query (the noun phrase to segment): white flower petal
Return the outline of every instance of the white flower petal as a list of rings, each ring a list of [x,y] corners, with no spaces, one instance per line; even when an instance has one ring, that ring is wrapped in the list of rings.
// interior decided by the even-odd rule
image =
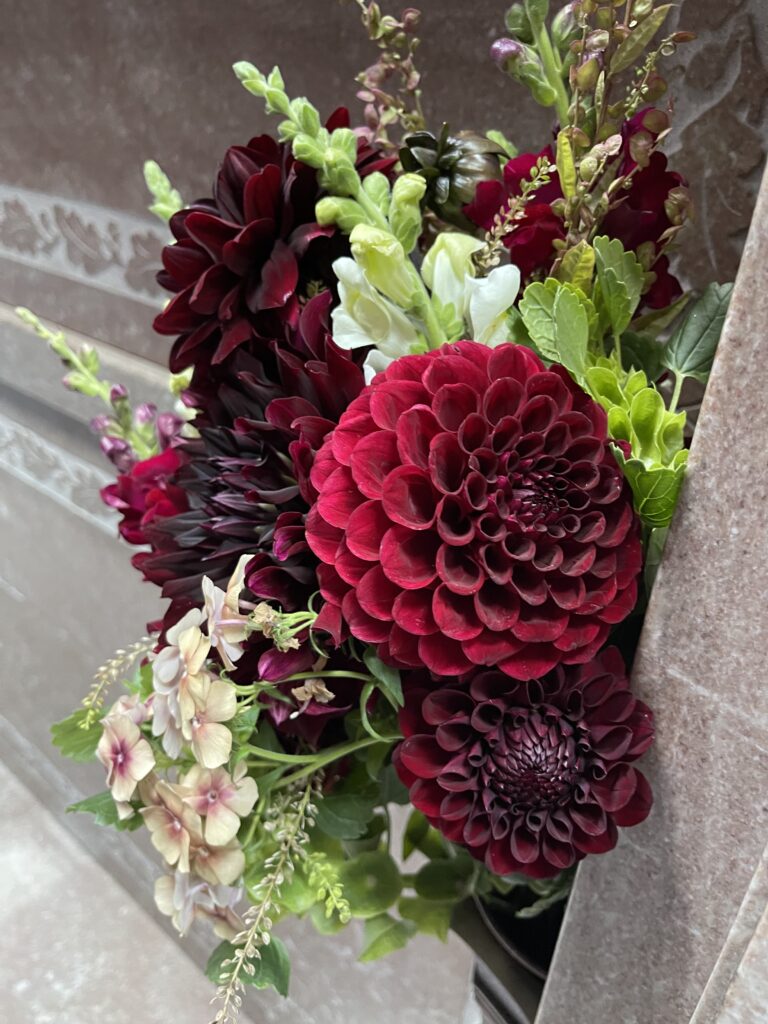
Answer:
[[[468,299],[467,310],[474,340],[494,347],[508,340],[508,330],[506,322],[506,313],[512,305],[518,293],[520,284],[520,273],[517,267],[509,265],[493,269],[487,278],[479,279],[467,277],[466,282]]]

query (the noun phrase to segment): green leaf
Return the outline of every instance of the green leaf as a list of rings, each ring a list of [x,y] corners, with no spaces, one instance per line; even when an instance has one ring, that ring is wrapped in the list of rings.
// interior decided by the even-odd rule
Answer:
[[[518,154],[518,149],[501,131],[493,129],[486,132],[486,137],[491,141],[497,144],[504,152],[509,159],[515,158]]]
[[[407,787],[401,782],[393,765],[390,763],[383,768],[379,775],[380,797],[380,803],[386,805],[392,803],[400,805],[406,805],[410,802],[409,793]]]
[[[97,719],[89,728],[83,728],[83,724],[89,712],[87,708],[80,708],[61,721],[51,726],[52,742],[54,746],[58,747],[63,756],[80,763],[90,762],[95,759],[96,749],[103,729]]]
[[[471,862],[455,859],[443,858],[433,860],[424,865],[416,875],[414,887],[417,894],[425,900],[454,902],[467,895],[473,868]]]
[[[269,944],[259,947],[260,957],[249,959],[256,971],[252,976],[245,970],[240,971],[239,977],[245,985],[250,985],[258,989],[275,988],[278,993],[284,997],[288,994],[290,975],[290,959],[284,943],[277,937],[272,935]],[[230,942],[223,941],[212,953],[206,966],[206,975],[217,986],[224,981],[223,977],[231,967],[223,967],[224,962],[233,957],[235,948]]]
[[[672,519],[684,479],[688,454],[688,450],[681,450],[674,459],[672,466],[655,466],[648,468],[642,461],[632,458],[625,460],[622,452],[616,446],[612,446],[617,461],[621,466],[633,491],[635,509],[645,524],[657,528],[668,526]]]
[[[653,382],[657,380],[661,374],[663,368],[662,361],[663,347],[650,335],[636,333],[632,331],[625,331],[621,338],[621,352],[623,368],[628,371],[634,369],[642,370],[646,375],[649,381]]]
[[[453,911],[455,904],[451,903],[440,903],[423,899],[418,897],[401,897],[397,907],[402,918],[414,922],[419,932],[436,936],[443,942],[447,941]]]
[[[537,282],[528,286],[520,303],[520,311],[525,325],[536,348],[544,358],[561,363],[578,378],[582,378],[585,372],[589,334],[589,321],[588,312],[574,287],[549,279],[544,284]]]
[[[399,708],[403,706],[404,702],[401,679],[398,671],[390,666],[386,665],[369,646],[364,653],[363,660],[365,665],[379,687],[393,706]]]
[[[115,828],[119,831],[132,831],[139,828],[144,824],[141,815],[135,813],[131,817],[120,820],[118,810],[110,791],[105,791],[77,802],[67,807],[67,813],[75,813],[80,812],[93,814],[97,825]]]
[[[617,49],[611,61],[610,68],[611,75],[618,74],[635,64],[664,22],[674,4],[665,4],[656,8],[643,20],[630,33]]]
[[[375,802],[365,796],[351,794],[328,795],[318,802],[316,819],[317,827],[330,836],[341,839],[356,839],[366,834],[367,826],[374,814]]]
[[[644,271],[632,252],[625,252],[622,245],[617,239],[610,240],[604,235],[594,240],[599,289],[614,335],[621,335],[628,327],[639,302],[644,281]]]
[[[544,25],[549,11],[549,0],[524,0],[524,8],[535,37],[540,32]]]
[[[339,872],[339,877],[353,916],[366,919],[380,915],[396,902],[401,893],[402,881],[398,867],[390,855],[382,851],[363,852],[353,859],[344,863]]]
[[[306,879],[300,872],[295,871],[289,880],[285,881],[280,889],[279,903],[281,908],[292,914],[300,916],[308,912],[317,902],[316,893],[310,888]]]
[[[565,197],[570,198],[576,194],[577,176],[572,146],[567,130],[562,130],[557,134],[556,153],[556,166],[562,190]]]
[[[656,337],[674,322],[690,301],[690,294],[685,294],[671,305],[663,309],[651,310],[633,319],[631,327],[636,332],[648,332]]]
[[[347,926],[335,914],[330,917],[326,916],[325,908],[323,904],[317,903],[311,909],[309,913],[309,918],[319,934],[326,935],[333,935],[343,930]]]
[[[591,292],[595,263],[595,253],[593,247],[582,239],[579,243],[566,251],[558,268],[557,279],[564,283],[569,283],[580,289],[586,295]]]
[[[528,887],[539,897],[535,902],[517,911],[515,915],[518,918],[529,919],[537,916],[550,907],[567,898],[571,890],[575,873],[573,869],[562,872],[551,879],[527,879]]]
[[[426,837],[430,827],[428,822],[424,815],[419,811],[414,809],[409,817],[403,836],[402,855],[404,861],[416,850],[420,848],[420,844]]]
[[[683,322],[664,349],[662,359],[663,365],[678,376],[691,377],[703,383],[707,381],[727,312],[733,285],[712,283],[708,286],[700,299],[689,309]]]
[[[366,921],[364,932],[364,948],[359,958],[360,962],[368,962],[381,958],[389,953],[405,947],[408,941],[417,931],[416,925],[410,921],[399,921],[386,914],[380,914]]]

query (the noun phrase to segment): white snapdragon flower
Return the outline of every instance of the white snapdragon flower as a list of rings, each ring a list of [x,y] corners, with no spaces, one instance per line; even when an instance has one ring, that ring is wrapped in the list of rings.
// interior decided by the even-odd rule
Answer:
[[[339,305],[332,311],[333,337],[338,347],[348,350],[375,345],[374,351],[368,356],[364,367],[366,382],[397,358],[409,354],[419,342],[418,333],[406,314],[377,291],[370,283],[361,267],[351,258],[343,257],[334,261],[333,268],[339,283]]]

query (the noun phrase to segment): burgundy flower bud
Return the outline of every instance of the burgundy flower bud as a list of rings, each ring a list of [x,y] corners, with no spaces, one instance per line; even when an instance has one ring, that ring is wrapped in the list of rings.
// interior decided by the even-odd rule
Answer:
[[[135,460],[134,452],[130,445],[123,439],[108,435],[101,438],[100,445],[102,451],[119,472],[124,473],[129,471]]]
[[[185,421],[171,412],[163,412],[158,415],[155,423],[158,440],[161,450],[165,450],[179,434]]]
[[[504,37],[495,41],[490,48],[490,54],[491,58],[502,70],[506,70],[508,65],[517,61],[523,57],[525,51],[522,44],[510,38]]]
[[[402,23],[403,27],[406,32],[413,32],[418,28],[421,17],[421,13],[418,9],[412,8],[408,8],[402,12]]]
[[[124,400],[128,397],[128,390],[123,384],[118,384],[111,387],[109,396],[111,404]]]
[[[111,427],[113,422],[109,416],[102,414],[92,418],[90,422],[90,428],[94,433],[99,434],[103,433]]]
[[[157,413],[157,409],[155,405],[151,403],[142,403],[134,410],[134,422],[139,426],[148,424],[153,422]]]

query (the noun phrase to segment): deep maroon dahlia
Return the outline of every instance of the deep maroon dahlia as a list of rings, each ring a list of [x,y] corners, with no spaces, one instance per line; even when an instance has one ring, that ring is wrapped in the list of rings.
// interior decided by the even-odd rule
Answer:
[[[352,402],[316,457],[310,480],[320,495],[307,520],[307,541],[322,563],[317,573],[326,606],[318,623],[341,639],[345,629],[362,641],[377,645],[381,658],[400,667],[425,666],[437,675],[459,675],[477,666],[497,666],[515,679],[537,678],[557,665],[587,662],[605,642],[611,626],[624,618],[634,606],[641,559],[639,528],[630,491],[609,448],[605,412],[557,365],[548,370],[529,349],[507,343],[493,350],[468,340],[395,361]]]
[[[673,226],[666,205],[671,193],[686,186],[685,178],[667,169],[667,158],[660,152],[654,152],[641,168],[635,158],[638,146],[651,144],[659,133],[663,117],[658,110],[645,109],[626,122],[622,130],[623,143],[615,165],[617,175],[632,175],[630,188],[622,193],[622,202],[605,217],[600,230],[621,241],[626,250],[633,251],[644,245],[651,245],[651,255],[646,264],[655,276],[645,295],[644,302],[652,308],[663,308],[680,297],[682,289],[676,278],[670,274],[668,257],[663,255],[664,233]],[[565,238],[564,219],[552,210],[551,203],[564,198],[558,174],[554,170],[549,182],[534,192],[515,228],[503,239],[512,261],[520,270],[524,280],[538,271],[547,274],[557,255],[554,243]],[[521,154],[508,162],[504,169],[504,181],[483,181],[477,187],[474,201],[463,209],[466,216],[478,226],[489,229],[500,209],[505,208],[510,199],[521,195],[523,182],[527,180],[538,160],[544,156],[553,164],[556,157],[552,146],[547,146],[541,152]]]
[[[255,339],[282,338],[285,328],[296,329],[300,310],[300,296],[306,294],[309,285],[333,287],[332,258],[342,254],[344,243],[334,227],[321,227],[315,220],[315,205],[321,194],[315,170],[294,160],[290,146],[263,134],[227,151],[215,182],[213,197],[199,200],[173,215],[169,224],[176,241],[163,249],[163,270],[158,276],[159,284],[176,295],[153,324],[159,334],[178,336],[169,362],[174,373],[199,361],[201,346],[215,363],[221,362],[239,347]],[[389,172],[396,159],[384,157],[361,136],[358,145],[358,171],[364,175],[376,170]],[[340,107],[328,121],[328,128],[349,127],[348,112]],[[328,243],[332,239],[343,247],[335,251]]]
[[[647,750],[653,740],[653,715],[649,708],[631,694],[620,654],[610,647],[586,665],[557,668],[542,679],[513,683],[498,671],[485,671],[438,689],[406,686],[406,705],[399,718],[405,739],[395,751],[394,762],[401,780],[409,787],[411,802],[450,840],[465,846],[493,872],[502,875],[517,872],[544,878],[569,867],[589,853],[603,853],[615,847],[618,827],[639,824],[649,813],[653,798],[647,780],[631,763]]]

